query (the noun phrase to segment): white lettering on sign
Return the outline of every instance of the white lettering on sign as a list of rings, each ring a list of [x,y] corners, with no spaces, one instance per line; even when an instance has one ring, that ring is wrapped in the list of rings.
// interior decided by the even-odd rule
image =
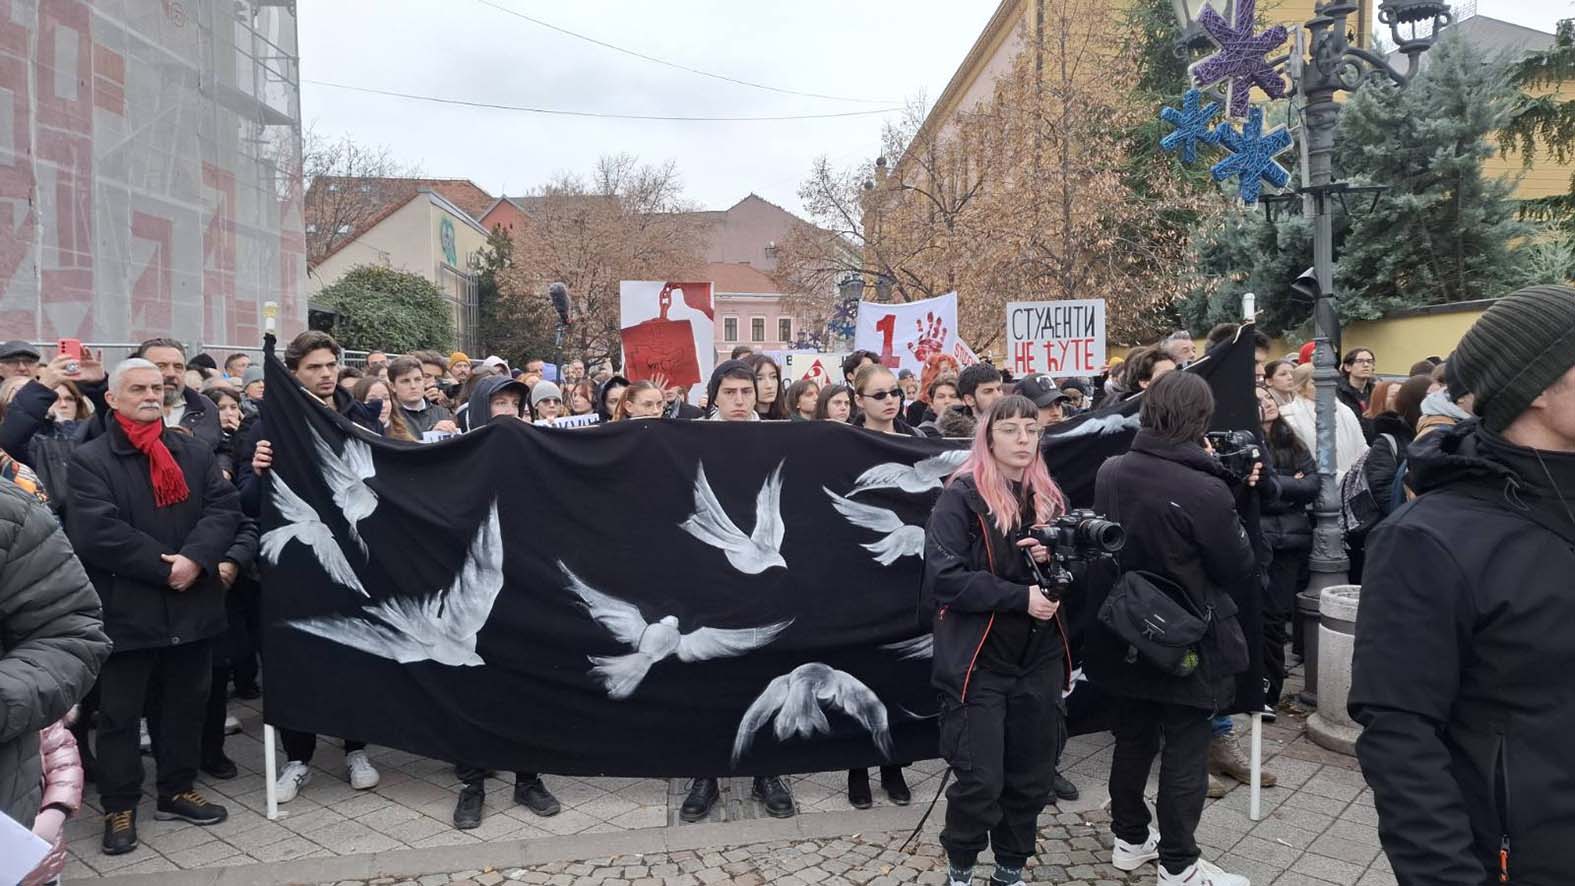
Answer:
[[[1007,356],[1008,367],[1015,376],[1041,373],[1060,376],[1093,376],[1102,370],[1106,359],[1106,308],[1104,300],[1063,300],[1059,301],[1009,303],[1006,307]]]

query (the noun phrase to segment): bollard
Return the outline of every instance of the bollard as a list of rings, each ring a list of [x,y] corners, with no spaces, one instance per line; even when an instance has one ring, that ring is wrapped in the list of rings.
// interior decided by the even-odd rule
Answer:
[[[1307,708],[1316,708],[1318,703],[1318,638],[1320,614],[1320,591],[1305,590],[1297,595],[1295,629],[1301,631],[1303,640],[1304,688],[1297,696],[1298,703]]]
[[[1353,585],[1339,585],[1322,590],[1320,619],[1318,624],[1320,661],[1318,679],[1319,709],[1309,719],[1307,726],[1308,735],[1317,744],[1327,749],[1350,755],[1355,755],[1355,745],[1362,728],[1349,717],[1347,706],[1350,691],[1360,587]]]

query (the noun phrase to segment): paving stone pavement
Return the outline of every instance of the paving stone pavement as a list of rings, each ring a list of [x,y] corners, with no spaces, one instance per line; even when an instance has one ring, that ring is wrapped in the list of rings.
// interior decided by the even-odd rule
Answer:
[[[935,838],[945,811],[943,800],[910,853],[897,851],[938,786],[943,764],[926,760],[908,770],[916,807],[897,809],[876,789],[876,811],[852,812],[845,799],[845,773],[818,773],[789,779],[801,815],[786,821],[769,820],[749,795],[749,779],[730,780],[708,826],[677,823],[684,785],[677,780],[545,777],[564,805],[562,814],[545,820],[512,803],[510,782],[489,778],[486,819],[476,831],[456,832],[449,821],[459,784],[450,765],[389,749],[370,749],[383,781],[374,791],[354,792],[344,780],[341,749],[326,739],[318,749],[312,781],[276,822],[265,820],[259,708],[236,702],[245,732],[228,740],[228,751],[241,768],[240,778],[200,785],[231,809],[230,821],[210,829],[152,820],[150,801],[142,806],[140,850],[118,858],[100,855],[101,819],[92,808],[67,825],[71,852],[67,881],[94,880],[106,886],[319,883],[329,886],[496,886],[501,883],[543,883],[555,886],[845,883],[860,886],[944,882],[945,863]],[[1264,753],[1281,786],[1263,791],[1263,821],[1250,821],[1245,787],[1209,804],[1196,836],[1206,855],[1261,886],[1394,886],[1394,878],[1379,846],[1372,800],[1353,759],[1311,745],[1298,713],[1265,727]],[[1075,738],[1068,746],[1061,768],[1085,793],[1080,801],[1047,811],[1041,822],[1040,852],[1029,868],[1028,880],[1078,884],[1154,883],[1153,868],[1128,876],[1110,867],[1106,778],[1112,749],[1108,734]],[[989,876],[989,866],[981,864],[978,883]]]

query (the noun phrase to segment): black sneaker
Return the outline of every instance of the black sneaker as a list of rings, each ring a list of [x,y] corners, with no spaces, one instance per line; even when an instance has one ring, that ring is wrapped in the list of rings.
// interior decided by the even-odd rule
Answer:
[[[204,760],[200,767],[203,772],[216,779],[227,780],[237,777],[238,773],[238,766],[230,759],[221,753],[215,758]]]
[[[902,767],[898,766],[885,767],[881,768],[881,784],[883,789],[894,804],[898,806],[907,806],[911,801],[911,791],[903,776]]]
[[[717,778],[699,777],[692,780],[691,787],[680,810],[680,817],[682,821],[693,823],[705,819],[719,796],[719,786]]]
[[[523,805],[535,814],[542,817],[549,817],[559,814],[561,806],[539,777],[524,783],[517,782],[514,789],[514,802]]]
[[[136,812],[135,809],[109,813],[104,816],[105,825],[101,848],[105,855],[119,855],[128,853],[136,849],[138,845],[136,826]]]
[[[227,819],[227,811],[225,807],[212,803],[195,791],[187,791],[168,798],[162,798],[158,800],[154,818],[161,821],[180,820],[200,826],[207,826],[221,823]]]
[[[1262,720],[1266,723],[1273,723],[1277,722],[1277,709],[1275,706],[1265,703],[1262,710]]]
[[[769,815],[775,818],[784,818],[793,817],[797,812],[791,795],[782,779],[778,777],[755,777],[752,792],[754,798],[763,802]]]
[[[870,809],[873,804],[872,794],[867,769],[860,768],[848,770],[847,800],[856,809]]]
[[[467,784],[461,791],[453,815],[453,823],[456,829],[465,830],[477,828],[482,821],[485,789],[483,784]]]
[[[1080,795],[1078,788],[1061,774],[1056,772],[1053,780],[1055,797],[1059,800],[1074,801],[1079,799]]]

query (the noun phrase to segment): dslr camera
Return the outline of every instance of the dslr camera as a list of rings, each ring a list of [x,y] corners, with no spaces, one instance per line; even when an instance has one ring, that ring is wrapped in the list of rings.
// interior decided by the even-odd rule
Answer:
[[[1238,478],[1244,480],[1250,476],[1255,465],[1262,461],[1262,454],[1256,436],[1249,431],[1211,431],[1206,433],[1206,438],[1212,447],[1216,458],[1225,468]]]
[[[1040,586],[1047,597],[1058,599],[1061,590],[1072,583],[1073,577],[1068,568],[1069,564],[1114,558],[1125,545],[1125,532],[1122,526],[1089,509],[1071,510],[1044,527],[1030,527],[1024,531],[1024,538],[1030,538],[1050,549],[1051,563],[1039,564],[1024,552],[1030,565],[1040,577]]]

